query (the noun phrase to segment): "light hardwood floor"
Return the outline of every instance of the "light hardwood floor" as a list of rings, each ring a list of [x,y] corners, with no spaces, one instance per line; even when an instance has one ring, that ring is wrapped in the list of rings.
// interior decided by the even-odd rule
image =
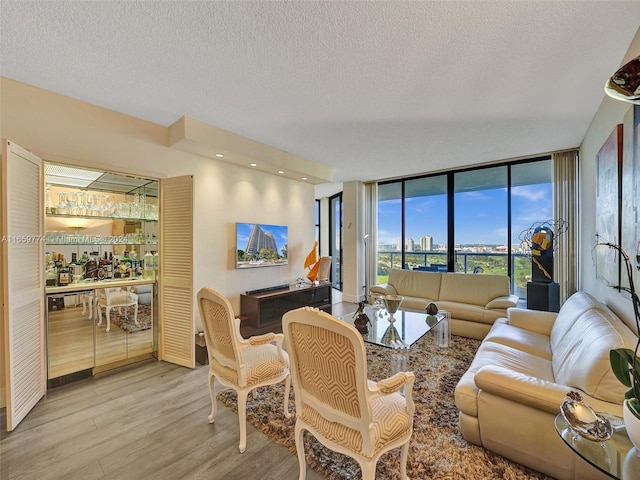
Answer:
[[[241,455],[238,450],[239,432],[237,415],[219,401],[215,424],[209,424],[207,418],[211,407],[207,384],[208,365],[191,369],[152,360],[51,389],[13,432],[7,433],[4,409],[0,422],[0,479],[41,480],[86,480],[99,479],[114,480],[239,479],[281,480],[298,478],[298,458],[248,424],[247,429],[247,450]],[[324,477],[307,468],[307,480],[318,480]],[[335,306],[334,315],[353,308],[353,304]]]

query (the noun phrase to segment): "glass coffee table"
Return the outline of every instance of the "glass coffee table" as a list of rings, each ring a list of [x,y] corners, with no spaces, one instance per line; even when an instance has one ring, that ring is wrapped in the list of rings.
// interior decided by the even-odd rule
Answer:
[[[408,348],[436,327],[442,323],[446,316],[440,312],[435,316],[427,315],[425,311],[417,311],[406,309],[400,309],[391,317],[385,308],[376,309],[370,305],[366,305],[364,311],[368,316],[371,323],[368,327],[368,333],[362,335],[365,342],[389,348]],[[355,312],[341,317],[341,319],[353,325],[355,317]]]

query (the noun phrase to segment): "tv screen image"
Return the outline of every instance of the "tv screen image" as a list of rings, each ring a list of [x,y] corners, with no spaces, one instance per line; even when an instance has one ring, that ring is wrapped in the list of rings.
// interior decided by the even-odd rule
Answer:
[[[242,223],[236,223],[236,268],[249,268],[284,265],[288,264],[288,226],[277,225]]]

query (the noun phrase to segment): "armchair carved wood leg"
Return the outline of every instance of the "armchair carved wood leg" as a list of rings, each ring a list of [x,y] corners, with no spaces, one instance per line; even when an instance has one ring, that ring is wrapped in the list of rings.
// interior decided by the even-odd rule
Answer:
[[[110,330],[111,323],[110,320],[110,311],[111,309],[108,305],[105,309],[106,311],[106,332],[109,332]]]
[[[407,464],[409,448],[409,441],[402,446],[401,451],[401,480],[409,480],[408,476],[407,475]]]
[[[289,399],[291,384],[291,377],[292,376],[288,375],[285,380],[284,404],[284,414],[286,418],[290,418],[291,417],[291,413],[289,411],[288,407]]]
[[[137,301],[134,305],[134,323],[137,325],[139,325],[138,318],[138,304]]]
[[[306,480],[306,461],[305,457],[303,435],[304,437],[304,427],[303,429],[296,420],[295,429],[295,437],[296,451],[299,463],[299,480]]]
[[[240,454],[244,452],[246,448],[246,404],[247,400],[248,392],[244,390],[240,390],[237,395],[238,401],[238,411],[240,434],[240,439],[239,448]]]
[[[91,320],[93,320],[96,312],[95,311],[97,308],[97,297],[93,291],[89,296],[88,298],[89,318]]]
[[[209,385],[209,389],[211,400],[212,406],[212,410],[209,416],[208,415],[208,420],[210,424],[214,423],[216,411],[216,405],[215,382],[215,376],[209,373],[209,380],[208,378]]]
[[[362,480],[375,480],[376,466],[376,462],[363,462],[365,463],[360,463],[360,465],[362,472]]]

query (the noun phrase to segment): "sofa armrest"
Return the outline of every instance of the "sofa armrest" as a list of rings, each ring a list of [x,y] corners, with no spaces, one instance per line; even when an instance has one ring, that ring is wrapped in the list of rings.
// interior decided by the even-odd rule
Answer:
[[[549,336],[556,318],[558,314],[554,312],[549,312],[517,308],[510,308],[507,313],[508,323],[513,326]]]
[[[370,291],[373,293],[376,293],[384,295],[397,295],[398,293],[393,285],[386,283],[382,284],[375,285],[370,287]]]
[[[519,299],[520,298],[516,295],[511,294],[511,295],[502,296],[495,298],[485,305],[485,309],[505,309],[517,306]]]
[[[505,368],[493,365],[487,365],[479,369],[474,378],[477,388],[497,396],[553,414],[559,413],[559,409],[566,395],[572,389],[566,386],[547,381]]]
[[[622,406],[617,404],[597,399],[576,388],[547,381],[498,366],[488,365],[479,369],[474,378],[477,387],[483,391],[551,414],[560,414],[560,407],[569,391],[578,391],[586,402],[597,412],[606,412],[618,416],[622,416]]]

